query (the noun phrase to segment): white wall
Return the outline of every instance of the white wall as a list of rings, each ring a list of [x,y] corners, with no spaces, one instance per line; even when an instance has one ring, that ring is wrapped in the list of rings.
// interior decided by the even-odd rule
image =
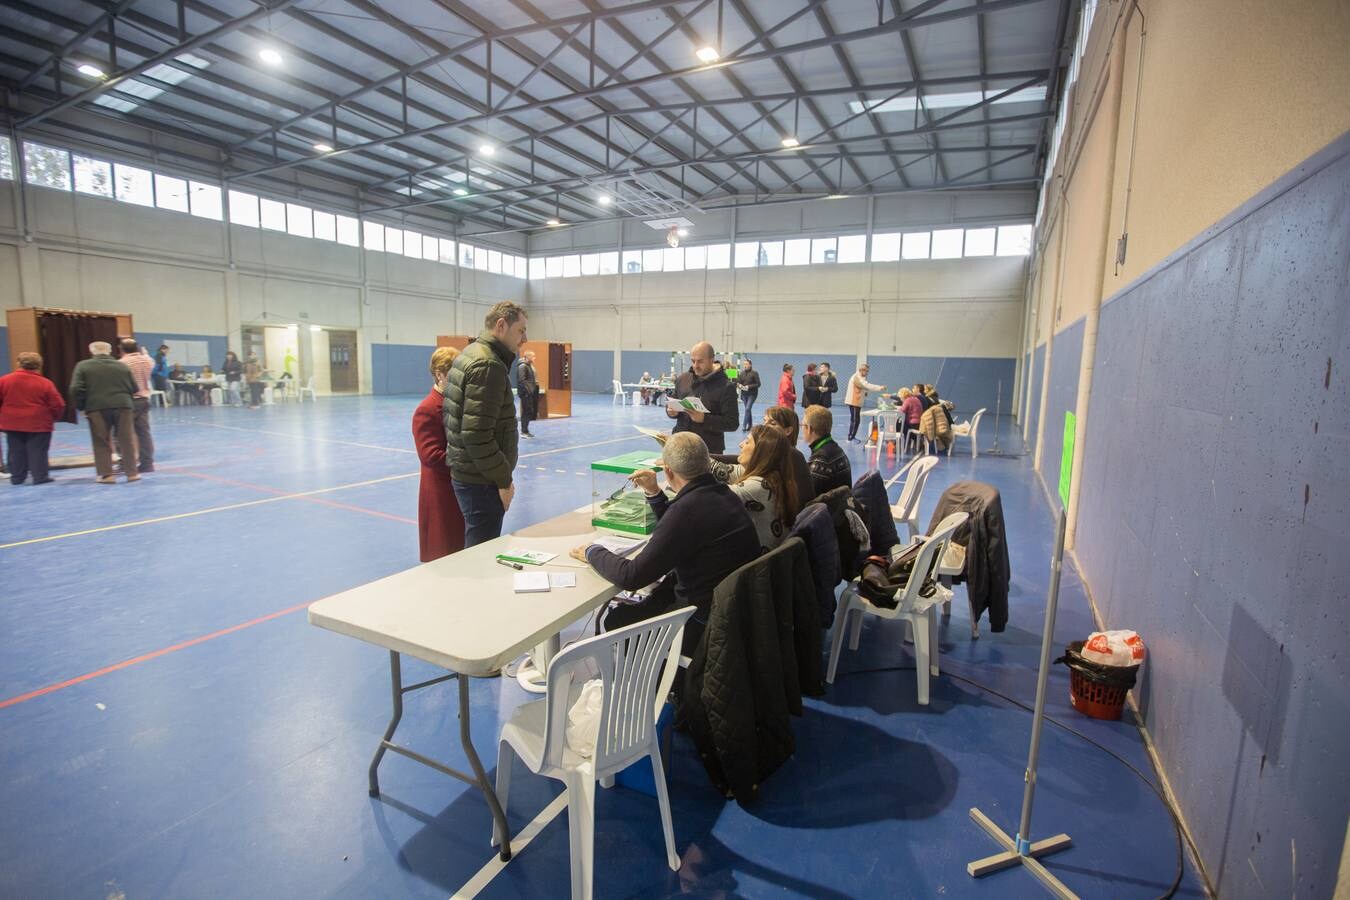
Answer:
[[[501,299],[526,300],[527,284],[521,279],[223,223],[164,210],[140,207],[103,198],[28,186],[0,181],[0,307],[42,306],[132,313],[138,332],[225,336],[236,349],[243,325],[314,324],[359,332],[362,390],[371,389],[371,343],[434,345],[437,334],[476,332],[488,306]],[[522,252],[524,239],[516,234],[493,239],[498,247]],[[320,358],[316,344],[314,375],[327,380],[326,351]],[[20,200],[25,200],[26,229],[21,229]]]
[[[715,346],[755,351],[931,356],[1015,357],[1023,307],[1024,257],[993,257],[953,260],[662,273],[541,280],[530,282],[531,333],[541,339],[571,341],[576,349],[660,349],[688,346],[700,339],[712,340]]]
[[[829,352],[862,355],[1015,357],[1021,319],[1024,259],[1008,258],[719,270],[525,281],[504,276],[140,207],[91,196],[26,187],[27,240],[19,233],[18,184],[0,182],[0,293],[4,306],[35,305],[131,312],[140,332],[224,335],[234,344],[243,325],[311,324],[358,331],[362,390],[370,391],[372,343],[432,345],[437,334],[476,332],[489,305],[505,298],[530,306],[532,337],[572,342],[577,349],[665,349],[709,338],[717,346],[776,352]],[[1035,212],[1035,193],[1028,191],[973,191],[809,202],[696,215],[691,242],[1027,222]],[[537,255],[572,250],[661,245],[665,234],[632,219],[602,223],[540,232],[529,237],[502,235],[498,246]]]
[[[980,258],[735,269],[531,280],[529,286],[532,337],[569,342],[582,350],[635,350],[686,347],[701,339],[747,351],[829,353],[857,355],[1016,357],[1024,306],[1025,257]],[[968,191],[808,202],[687,216],[695,223],[686,243],[848,234],[1023,223],[1035,216],[1035,191]],[[530,238],[531,255],[620,249],[663,245],[665,234],[634,221],[601,223],[539,232]]]

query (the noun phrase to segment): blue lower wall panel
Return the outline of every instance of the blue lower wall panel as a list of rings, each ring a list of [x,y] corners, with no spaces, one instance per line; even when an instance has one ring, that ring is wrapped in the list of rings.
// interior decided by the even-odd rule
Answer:
[[[632,350],[626,349],[622,351],[621,364],[622,380],[627,383],[636,383],[645,371],[655,377],[671,370],[671,352],[662,350]]]
[[[1016,360],[1012,358],[909,357],[872,355],[868,359],[870,370],[869,381],[886,385],[889,393],[918,382],[934,384],[941,397],[957,404],[957,418],[966,419],[982,408],[988,409],[986,415],[992,417],[1000,406],[1000,385],[1002,390],[1001,409],[1005,415],[1011,415]]]
[[[1138,629],[1150,650],[1135,696],[1216,893],[1226,898],[1333,895],[1350,809],[1350,780],[1343,775],[1350,733],[1350,656],[1343,647],[1350,624],[1350,347],[1350,134],[1285,176],[1103,306],[1087,427],[1076,556],[1106,626]]]
[[[1075,412],[1081,361],[1085,321],[1081,318],[1054,336],[1046,401],[1046,414],[1040,470],[1042,477],[1052,496],[1054,504],[1059,505],[1058,486],[1062,452],[1065,412]]]
[[[1031,392],[1027,428],[1028,451],[1034,453],[1039,422],[1040,399],[1044,376],[1045,344],[1041,344],[1035,348],[1032,355],[1031,370],[1029,378]]]
[[[0,326],[0,374],[8,373],[12,368],[14,364],[10,357],[6,326]]]
[[[371,347],[372,371],[372,393],[377,394],[424,394],[430,389],[431,379],[427,368],[434,346],[373,343]]]
[[[181,358],[176,357],[174,351],[174,341],[206,341],[208,345],[208,358],[213,369],[218,371],[228,348],[226,336],[220,335],[213,335],[178,333],[167,333],[153,332],[136,329],[134,337],[152,358],[161,344],[168,344],[170,348],[168,355],[169,363],[181,362]],[[203,367],[183,365],[187,371],[198,372]]]
[[[614,352],[609,350],[578,350],[574,348],[572,352],[572,391],[579,392],[612,393]]]

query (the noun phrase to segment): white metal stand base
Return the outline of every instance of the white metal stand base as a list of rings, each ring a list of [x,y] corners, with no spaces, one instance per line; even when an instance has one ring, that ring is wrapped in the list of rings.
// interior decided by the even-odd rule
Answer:
[[[536,646],[522,663],[515,676],[520,687],[530,693],[543,694],[547,692],[547,669],[553,657],[559,652],[560,639],[557,635]]]
[[[1030,844],[1025,854],[1018,852],[1017,841],[1011,838],[977,808],[971,808],[970,815],[996,842],[1005,848],[1003,852],[967,863],[968,875],[979,877],[1020,864],[1026,867],[1054,896],[1068,900],[1077,900],[1077,896],[1038,862],[1038,858],[1070,847],[1072,842],[1068,834],[1061,834]]]

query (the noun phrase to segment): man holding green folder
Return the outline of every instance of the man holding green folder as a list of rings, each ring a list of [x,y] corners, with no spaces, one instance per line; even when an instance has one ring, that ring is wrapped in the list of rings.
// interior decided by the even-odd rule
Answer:
[[[702,438],[710,453],[722,453],[725,448],[725,433],[736,430],[740,421],[735,385],[721,368],[715,365],[714,349],[709,342],[703,341],[694,345],[690,352],[691,368],[677,378],[673,394],[667,401],[667,416],[677,421],[671,433],[691,432]],[[705,411],[689,408],[693,403],[680,403],[686,399],[699,401]]]

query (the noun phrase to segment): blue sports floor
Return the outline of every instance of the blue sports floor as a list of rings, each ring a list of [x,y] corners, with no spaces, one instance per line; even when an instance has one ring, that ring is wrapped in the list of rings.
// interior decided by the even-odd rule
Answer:
[[[316,599],[417,564],[417,466],[408,426],[418,396],[336,398],[253,410],[201,406],[154,411],[158,470],[135,485],[96,486],[92,468],[58,472],[52,485],[0,488],[0,898],[451,897],[491,860],[488,810],[474,789],[393,754],[381,766],[382,799],[366,795],[366,767],[389,715],[387,653],[307,624],[303,608]],[[920,517],[924,525],[944,487],[966,477],[992,482],[1002,491],[1012,556],[1011,622],[1006,632],[971,641],[962,587],[942,636],[942,668],[927,709],[917,706],[911,656],[893,623],[867,622],[859,652],[843,654],[838,682],[795,723],[799,749],[749,809],[725,801],[709,783],[687,738],[675,736],[672,799],[680,871],[666,868],[655,800],[620,787],[597,794],[597,897],[1045,897],[1029,873],[1012,869],[975,882],[964,864],[998,849],[967,816],[976,805],[1010,831],[1017,827],[1030,722],[1028,713],[974,683],[1031,704],[1053,528],[1051,510],[1026,458],[942,458],[929,481]],[[1121,762],[1075,735],[1046,726],[1032,838],[1067,831],[1075,843],[1046,864],[1083,897],[1142,898],[1164,895],[1183,864],[1180,897],[1204,894],[1161,801]],[[525,443],[509,530],[587,503],[590,460],[651,445],[630,423],[665,424],[659,409],[612,406],[609,398],[577,396],[574,418],[537,423],[537,440]],[[487,898],[567,896],[567,816],[554,817],[478,895]],[[398,739],[461,768],[453,683],[410,695]],[[1068,673],[1054,666],[1048,712],[1153,776],[1134,726],[1085,719],[1068,706]],[[527,696],[510,678],[472,682],[474,743],[491,766],[500,721]],[[516,771],[508,814],[515,832],[533,820],[558,793],[557,784]],[[1082,584],[1070,567],[1063,581],[1057,645],[1085,637],[1093,628]],[[89,452],[84,424],[57,431],[54,454]],[[431,667],[408,660],[405,681],[433,676]],[[1003,446],[1020,450],[1010,423],[1003,422]],[[865,468],[863,450],[853,447],[855,477]]]

